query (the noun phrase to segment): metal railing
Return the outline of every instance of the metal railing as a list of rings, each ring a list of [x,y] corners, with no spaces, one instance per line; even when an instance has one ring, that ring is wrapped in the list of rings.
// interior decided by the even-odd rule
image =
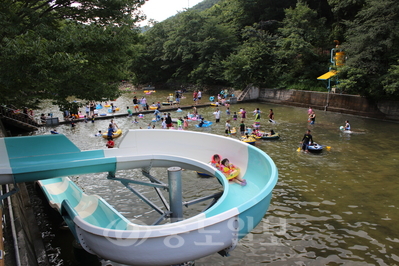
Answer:
[[[253,85],[254,84],[249,84],[241,93],[238,98],[238,101],[242,101],[248,93],[252,87]]]
[[[38,123],[37,123],[33,117],[28,114],[21,112],[23,111],[17,110],[3,106],[0,106],[0,116],[3,117],[7,118],[16,122],[28,124],[27,126],[31,126],[38,127],[42,125]]]

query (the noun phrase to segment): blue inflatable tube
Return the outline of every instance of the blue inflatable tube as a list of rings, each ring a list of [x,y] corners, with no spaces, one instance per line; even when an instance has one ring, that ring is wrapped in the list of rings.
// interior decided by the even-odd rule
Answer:
[[[211,126],[213,122],[209,121],[204,121],[204,124],[201,126],[198,124],[195,126],[199,128],[202,127],[207,127]]]

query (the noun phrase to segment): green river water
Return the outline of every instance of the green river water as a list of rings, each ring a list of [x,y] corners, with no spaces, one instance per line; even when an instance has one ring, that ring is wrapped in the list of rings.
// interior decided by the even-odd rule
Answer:
[[[399,124],[343,114],[326,112],[316,109],[316,123],[310,126],[307,120],[307,109],[266,103],[239,103],[229,107],[233,113],[243,106],[249,113],[246,124],[252,125],[254,117],[251,112],[258,107],[263,112],[261,126],[265,130],[273,129],[280,134],[281,139],[273,141],[258,140],[256,146],[266,152],[274,161],[279,171],[279,180],[273,192],[273,197],[268,211],[263,220],[248,236],[241,240],[229,258],[224,258],[217,254],[196,260],[197,265],[399,265],[399,228],[396,223],[399,216],[399,151]],[[135,222],[147,222],[156,219],[156,214],[120,184],[106,179],[105,174],[71,177],[87,194],[98,194],[129,219]],[[106,130],[109,120],[98,120],[93,123],[78,123],[74,129],[69,124],[56,126],[56,129],[67,136],[82,150],[105,148],[105,140],[94,136],[98,130]],[[220,191],[220,185],[215,180],[199,178],[194,172],[183,171],[185,201],[190,199]],[[67,248],[71,243],[60,238],[66,234],[50,230],[53,235],[52,248],[57,254],[53,261],[54,265],[80,265]],[[311,129],[314,140],[320,144],[330,146],[330,151],[324,151],[320,154],[309,154],[297,151],[300,140],[307,129]],[[132,123],[133,118],[123,117],[115,118],[116,124],[125,131],[140,127],[147,128],[153,116],[148,114],[136,124]],[[221,106],[222,113],[221,122],[208,128],[195,128],[193,121],[188,129],[223,135],[225,122],[228,117],[225,112],[226,108]],[[141,98],[144,94],[140,92],[134,93],[128,92],[114,102],[124,112],[135,94]],[[151,95],[147,95],[148,102],[165,101],[168,91],[158,91]],[[216,107],[205,107],[197,110],[208,120],[214,121],[213,113]],[[344,124],[345,120],[349,120],[354,132],[350,134],[340,132],[339,127]],[[55,116],[62,117],[60,112],[50,105],[44,104],[42,112],[53,112]],[[271,107],[274,111],[276,124],[267,123],[266,115]],[[201,205],[186,211],[184,215],[194,215],[203,209]],[[138,174],[137,169],[120,173],[120,177]],[[187,93],[181,104],[191,104],[191,93]],[[51,128],[44,128],[34,134],[48,134]],[[120,265],[116,263],[102,261],[95,265]],[[185,115],[187,111],[181,113],[171,112],[173,118]],[[164,170],[155,170],[155,176],[165,174]],[[144,189],[140,191],[156,201],[150,193]],[[238,129],[239,120],[231,122]],[[202,101],[208,101],[209,95],[205,95]],[[160,128],[160,122],[155,127]]]

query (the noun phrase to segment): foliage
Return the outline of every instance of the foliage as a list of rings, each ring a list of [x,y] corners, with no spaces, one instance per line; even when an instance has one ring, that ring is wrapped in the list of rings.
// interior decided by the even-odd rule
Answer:
[[[341,43],[345,41],[345,33],[347,29],[346,24],[345,26],[345,21],[353,21],[358,13],[364,5],[366,0],[328,0],[328,2],[331,7],[332,11],[334,15],[334,22],[332,25],[332,30],[331,35],[333,39],[341,42]]]
[[[315,91],[322,92],[326,92],[326,88],[319,81],[318,85],[316,82],[308,80],[306,80],[300,83],[295,83],[288,86],[287,87],[286,89],[298,90]]]
[[[348,28],[346,37],[347,41],[343,46],[349,55],[346,65],[352,69],[347,72],[347,78],[343,82],[344,88],[363,95],[372,97],[377,99],[383,97],[388,93],[391,95],[397,93],[397,88],[395,79],[397,62],[399,58],[399,48],[397,44],[399,40],[399,2],[392,0],[367,0],[366,5],[357,15],[355,19],[346,23]]]
[[[395,65],[391,65],[390,69],[389,69],[387,74],[384,76],[382,81],[384,92],[389,96],[394,96],[394,98],[399,98],[399,65],[397,64]]]
[[[117,84],[126,74],[125,69],[130,51],[130,44],[135,41],[136,32],[132,29],[134,22],[140,19],[140,14],[135,11],[145,0],[121,0],[99,1],[92,0],[74,1],[65,0],[53,1],[19,1],[5,0],[0,3],[0,15],[2,19],[0,30],[0,92],[4,103],[19,106],[35,107],[41,99],[53,99],[58,105],[66,105],[68,97],[73,96],[81,99],[98,100],[102,98],[113,97],[117,95]]]
[[[230,2],[229,3],[228,7],[235,11],[234,14],[239,14],[238,16],[236,15],[234,19],[238,25],[242,28],[253,25],[255,23],[259,23],[262,21],[275,20],[279,21],[283,20],[285,16],[284,9],[289,8],[295,6],[296,0],[282,0],[278,1],[272,0],[256,1],[258,0],[235,0]]]
[[[194,83],[198,85],[210,85],[214,84],[242,88],[251,83],[261,86],[291,88],[296,87],[301,89],[310,88],[317,90],[325,85],[315,79],[333,66],[330,61],[330,51],[335,45],[335,40],[339,41],[347,56],[347,65],[339,69],[340,87],[347,93],[360,94],[377,99],[383,97],[398,96],[398,88],[397,79],[399,72],[397,40],[398,2],[391,0],[271,0],[260,1],[252,0],[220,0],[212,3],[208,9],[196,12],[190,10],[164,22],[157,24],[149,31],[145,33],[145,45],[141,46],[143,54],[138,56],[141,62],[139,70],[139,61],[133,60],[132,68],[143,74],[138,81],[145,81]]]
[[[269,34],[261,29],[257,29],[253,27],[248,27],[243,30],[242,38],[246,40],[237,52],[229,56],[224,62],[225,71],[224,75],[227,81],[229,81],[232,86],[236,88],[244,88],[247,84],[252,83],[258,86],[273,86],[275,83],[275,78],[273,74],[273,65],[275,64],[274,57],[273,48],[275,45],[276,37]]]
[[[362,70],[358,68],[350,67],[346,66],[341,68],[340,67],[339,74],[341,91],[342,89],[345,93],[352,94],[359,94],[359,87],[365,87],[367,86],[367,82],[364,78],[364,74]]]
[[[137,85],[148,83],[155,84],[158,82],[165,82],[173,73],[169,66],[169,62],[163,60],[163,45],[167,37],[169,32],[173,27],[169,25],[172,22],[169,20],[162,23],[157,23],[140,37],[141,41],[133,46],[133,50],[135,51],[131,59],[130,65],[128,69],[130,70],[133,76],[133,83]]]
[[[135,72],[137,78],[136,82],[139,83],[167,81],[176,81],[181,83],[204,84],[210,85],[219,84],[219,80],[223,80],[223,70],[220,62],[229,55],[232,50],[236,45],[236,37],[233,30],[221,23],[214,17],[194,11],[183,12],[173,20],[169,20],[164,23],[158,23],[152,28],[144,34],[144,43],[142,53],[133,59],[130,69]]]
[[[280,28],[281,36],[277,42],[276,56],[280,59],[278,63],[274,65],[276,72],[282,73],[279,78],[281,85],[286,86],[297,82],[297,80],[306,79],[316,79],[319,69],[323,69],[325,64],[319,62],[326,62],[327,58],[322,54],[318,53],[318,48],[323,47],[326,37],[326,31],[324,27],[325,18],[317,18],[317,13],[311,9],[302,1],[298,1],[297,5],[295,9],[291,8],[286,10],[286,17],[283,21],[283,27]]]
[[[133,24],[143,17],[137,10],[146,0],[110,0],[104,1],[90,0],[72,1],[68,0],[44,1],[5,0],[0,2],[0,91],[4,103],[32,106],[42,99],[51,98],[61,106],[67,106],[69,97],[94,100],[117,97],[118,80],[129,78],[136,84],[193,84],[199,87],[212,86],[216,87],[231,86],[241,90],[250,83],[260,86],[320,90],[325,85],[316,79],[330,68],[330,51],[336,39],[347,54],[347,64],[339,69],[340,87],[347,93],[359,94],[376,99],[384,97],[399,98],[399,48],[395,45],[398,41],[399,2],[392,0],[230,0],[206,0],[192,8],[160,23],[156,23],[141,34]]]
[[[137,83],[158,82],[168,82],[191,83],[199,85],[218,85],[231,86],[240,89],[251,83],[261,86],[281,87],[311,79],[310,83],[318,85],[315,78],[328,68],[328,56],[322,51],[326,47],[328,32],[324,26],[325,20],[320,14],[308,7],[306,3],[301,1],[295,8],[296,0],[273,1],[221,0],[208,9],[201,12],[189,10],[163,22],[155,24],[153,28],[144,33],[145,45],[140,46],[142,53],[132,60],[131,69],[134,73]],[[307,0],[310,4],[325,12],[326,0],[320,1]]]
[[[210,8],[219,2],[221,1],[219,0],[205,0],[197,4],[193,7],[190,9],[197,11],[205,11],[205,10]]]

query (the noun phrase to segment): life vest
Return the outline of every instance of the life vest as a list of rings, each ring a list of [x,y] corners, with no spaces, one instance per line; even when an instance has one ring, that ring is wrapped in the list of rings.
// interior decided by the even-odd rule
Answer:
[[[210,164],[215,167],[218,168],[220,167],[221,156],[220,155],[216,155],[219,156],[219,160],[220,158],[219,162],[216,162],[214,159],[215,155],[213,155],[211,159]]]

